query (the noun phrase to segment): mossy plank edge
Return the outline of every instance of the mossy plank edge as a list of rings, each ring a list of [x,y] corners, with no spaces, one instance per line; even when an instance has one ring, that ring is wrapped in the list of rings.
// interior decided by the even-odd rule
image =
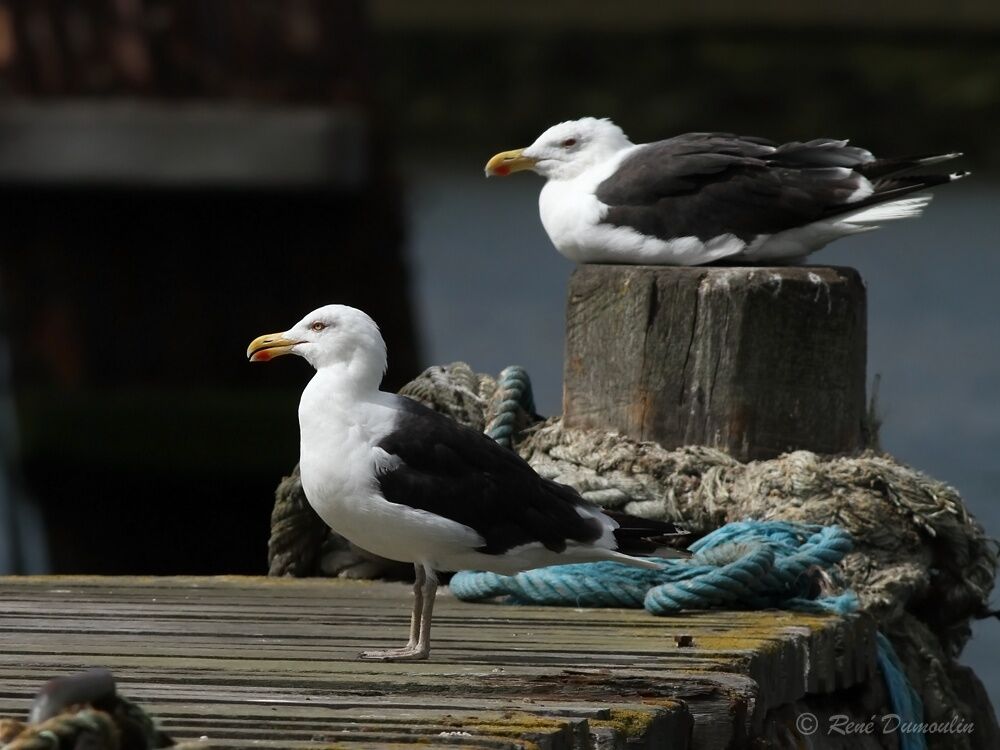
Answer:
[[[652,748],[669,747],[673,750],[684,750],[688,747],[693,721],[685,703],[678,701],[665,701],[657,707],[650,706],[639,709],[627,706],[611,708],[607,719],[594,718],[589,720],[592,734],[598,735],[603,730],[609,734],[612,742],[620,742],[622,746],[633,748],[639,746]]]

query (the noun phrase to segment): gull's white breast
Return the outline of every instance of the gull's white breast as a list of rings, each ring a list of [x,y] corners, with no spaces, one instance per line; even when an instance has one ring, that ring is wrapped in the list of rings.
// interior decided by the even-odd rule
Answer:
[[[304,390],[299,411],[301,436],[300,453],[300,472],[303,489],[310,504],[331,529],[365,550],[392,560],[427,563],[439,569],[438,558],[464,554],[485,543],[479,535],[467,526],[419,509],[387,501],[380,493],[374,471],[390,468],[398,461],[376,445],[395,426],[397,412],[391,405],[391,396],[380,393],[373,401],[353,402],[348,409],[342,408],[324,386],[321,376],[317,375]]]

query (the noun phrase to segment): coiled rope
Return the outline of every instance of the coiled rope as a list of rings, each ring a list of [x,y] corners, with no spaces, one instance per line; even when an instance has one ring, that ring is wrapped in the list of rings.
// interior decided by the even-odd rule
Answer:
[[[468,602],[507,595],[512,603],[584,606],[643,606],[654,615],[673,614],[685,609],[734,608],[752,609],[805,606],[815,585],[817,571],[833,567],[852,548],[851,536],[841,528],[776,521],[745,521],[726,525],[691,545],[691,559],[659,559],[660,570],[633,567],[611,562],[563,565],[526,571],[513,576],[464,571],[454,575],[449,586],[455,596]]]

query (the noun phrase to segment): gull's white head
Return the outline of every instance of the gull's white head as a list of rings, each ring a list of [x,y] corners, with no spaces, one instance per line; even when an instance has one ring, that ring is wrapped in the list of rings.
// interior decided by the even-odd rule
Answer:
[[[263,362],[288,353],[300,355],[318,370],[335,367],[342,367],[355,378],[374,379],[376,387],[387,367],[386,345],[375,322],[365,313],[358,309],[342,305],[327,305],[311,312],[287,331],[261,336],[253,340],[246,351],[250,362]]]
[[[518,171],[531,170],[549,179],[563,180],[575,178],[588,169],[606,160],[623,149],[633,145],[621,129],[610,120],[589,117],[581,119],[563,122],[549,128],[528,147],[499,153],[490,159],[485,168],[486,176],[505,176]]]

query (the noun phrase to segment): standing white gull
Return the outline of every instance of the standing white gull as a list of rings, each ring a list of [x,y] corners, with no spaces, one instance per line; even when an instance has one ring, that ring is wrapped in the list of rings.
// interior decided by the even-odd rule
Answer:
[[[249,360],[259,362],[290,353],[304,357],[317,371],[304,390],[299,405],[301,482],[309,503],[332,529],[360,547],[389,559],[414,563],[416,576],[409,642],[401,649],[363,651],[361,658],[385,660],[427,659],[430,648],[430,627],[438,572],[473,569],[509,574],[547,565],[607,560],[656,569],[659,564],[626,554],[662,554],[661,544],[675,543],[683,536],[674,525],[606,512],[585,502],[573,489],[540,477],[518,454],[410,399],[378,389],[387,364],[386,346],[374,321],[359,309],[331,304],[309,314],[286,332],[257,337],[246,350]]]
[[[960,178],[966,173],[913,175],[911,171],[958,157],[959,153],[882,160],[844,140],[820,139],[779,144],[759,138],[720,133],[691,133],[648,144],[633,144],[619,127],[607,119],[585,118],[552,126],[527,148],[501,152],[490,159],[485,170],[488,177],[532,169],[547,179],[539,198],[541,222],[558,251],[575,262],[681,265],[697,265],[716,261],[794,263],[839,237],[875,229],[883,221],[919,216],[932,197],[919,191]]]

